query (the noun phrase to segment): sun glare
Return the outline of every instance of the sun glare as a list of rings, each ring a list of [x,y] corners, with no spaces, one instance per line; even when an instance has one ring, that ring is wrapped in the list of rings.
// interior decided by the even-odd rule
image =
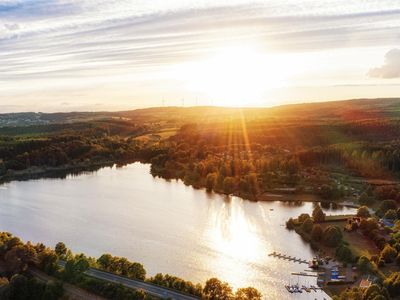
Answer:
[[[233,106],[237,107],[242,106],[256,105],[260,103],[264,103],[269,99],[265,99],[267,90],[282,86],[284,82],[284,74],[279,67],[279,63],[271,56],[267,55],[255,47],[247,46],[236,46],[217,50],[215,54],[208,58],[198,62],[186,64],[181,68],[180,72],[190,90],[203,95],[212,100],[213,105],[229,106]]]

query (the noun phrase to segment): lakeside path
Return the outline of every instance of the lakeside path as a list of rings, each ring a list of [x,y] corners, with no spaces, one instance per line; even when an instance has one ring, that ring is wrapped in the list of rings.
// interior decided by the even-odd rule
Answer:
[[[144,291],[145,292],[154,296],[164,299],[189,300],[196,300],[201,299],[194,296],[181,293],[168,288],[148,283],[143,281],[131,279],[103,271],[93,268],[89,268],[85,273],[85,275],[110,282],[115,283],[121,284],[126,287]],[[65,262],[63,261],[59,261],[60,266],[65,267]]]

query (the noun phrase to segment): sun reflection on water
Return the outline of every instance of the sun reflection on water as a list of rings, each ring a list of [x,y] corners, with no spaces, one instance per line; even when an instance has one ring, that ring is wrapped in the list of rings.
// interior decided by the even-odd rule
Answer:
[[[227,256],[233,259],[250,261],[251,260],[255,260],[259,257],[261,245],[257,233],[258,227],[246,217],[242,206],[236,203],[236,205],[223,203],[219,211],[215,211],[211,217],[212,219],[213,225],[211,233],[211,238],[218,251]]]
[[[218,276],[229,282],[234,287],[242,286],[246,283],[244,279],[254,275],[255,271],[248,268],[248,265],[256,265],[265,258],[266,251],[265,246],[260,239],[260,228],[245,212],[243,205],[243,200],[234,197],[226,201],[211,209],[209,217],[209,225],[207,234],[210,245],[214,253],[217,253],[209,263],[208,267],[212,270],[220,270]],[[243,272],[249,272],[250,270],[252,274],[243,274]]]

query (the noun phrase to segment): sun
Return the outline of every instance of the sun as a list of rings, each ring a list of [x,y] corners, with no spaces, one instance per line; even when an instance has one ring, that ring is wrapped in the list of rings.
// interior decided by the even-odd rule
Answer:
[[[268,55],[264,53],[254,46],[235,46],[216,50],[213,55],[205,59],[187,64],[183,67],[184,79],[189,89],[193,92],[205,95],[208,99],[212,99],[214,105],[240,107],[256,105],[260,103],[265,103],[266,99],[266,92],[270,89],[278,87],[283,84],[281,73],[275,61]]]

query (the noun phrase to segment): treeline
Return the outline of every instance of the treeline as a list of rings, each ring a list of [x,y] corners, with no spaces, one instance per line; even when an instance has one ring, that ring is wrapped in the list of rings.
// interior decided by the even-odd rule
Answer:
[[[216,123],[187,124],[182,126],[175,136],[159,141],[148,141],[134,138],[161,126],[157,124],[138,125],[132,122],[117,120],[108,120],[83,123],[59,124],[22,128],[0,128],[0,176],[12,179],[16,172],[29,169],[35,172],[49,168],[70,168],[119,162],[123,163],[139,160],[152,163],[152,174],[166,178],[179,178],[189,185],[206,188],[210,191],[236,195],[250,199],[257,199],[262,193],[276,189],[292,189],[291,192],[310,192],[318,194],[326,200],[335,200],[351,193],[333,179],[330,170],[340,168],[344,172],[365,177],[396,176],[400,170],[400,143],[394,133],[400,123],[392,120],[345,123],[341,122],[333,123],[309,120],[305,124],[288,121],[277,122],[276,120],[254,119],[248,122],[239,119],[231,120],[227,119]],[[20,129],[26,135],[18,135]]]
[[[381,176],[387,177],[398,174],[400,170],[400,142],[394,141],[375,143],[348,141],[350,143],[311,147],[304,147],[300,138],[297,147],[286,149],[284,143],[268,144],[256,143],[250,136],[253,129],[239,129],[232,125],[234,129],[228,127],[223,130],[202,128],[196,124],[187,124],[180,129],[177,134],[161,145],[166,151],[151,159],[153,175],[169,178],[180,178],[187,184],[197,187],[204,187],[208,190],[229,194],[235,194],[245,198],[254,199],[260,194],[278,188],[292,188],[292,192],[301,192],[305,190],[318,194],[323,198],[329,200],[337,199],[350,194],[342,183],[341,187],[332,177],[329,170],[338,168],[353,175],[358,175],[375,178]]]
[[[206,299],[247,300],[261,300],[261,293],[253,287],[241,288],[234,292],[228,283],[223,282],[216,278],[209,279],[204,286],[187,281],[175,276],[159,274],[147,279],[145,270],[142,264],[135,262],[131,262],[125,258],[104,254],[97,259],[81,254],[74,254],[60,241],[53,250],[40,243],[34,245],[29,242],[24,243],[18,238],[13,236],[9,233],[3,232],[0,235],[0,299],[14,300],[35,299],[59,299],[64,293],[63,282],[67,282],[90,292],[109,299],[131,299],[150,300],[156,298],[141,291],[128,288],[116,283],[100,280],[86,275],[85,272],[90,268],[95,268],[136,280],[140,280]],[[36,268],[57,279],[54,283],[43,284],[35,279],[31,270]]]

